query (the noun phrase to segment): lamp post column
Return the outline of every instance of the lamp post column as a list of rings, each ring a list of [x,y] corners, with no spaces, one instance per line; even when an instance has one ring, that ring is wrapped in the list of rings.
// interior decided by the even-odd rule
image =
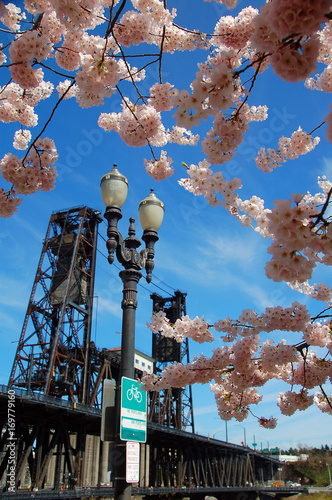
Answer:
[[[137,285],[142,275],[140,272],[134,269],[125,269],[119,273],[123,283],[123,298],[121,306],[123,310],[122,327],[121,354],[120,377],[121,382],[123,377],[134,379],[135,326],[135,320],[137,304]],[[118,465],[116,469],[115,488],[115,498],[118,500],[131,500],[131,484],[126,482],[126,443],[120,440],[120,410],[117,411],[118,424],[117,441]],[[118,396],[118,410],[120,406],[120,390]]]
[[[119,273],[123,283],[123,298],[121,306],[123,310],[122,329],[121,356],[121,377],[134,378],[134,361],[135,339],[135,320],[137,304],[136,294],[137,296],[137,286],[142,274],[138,271],[134,269],[126,269]]]

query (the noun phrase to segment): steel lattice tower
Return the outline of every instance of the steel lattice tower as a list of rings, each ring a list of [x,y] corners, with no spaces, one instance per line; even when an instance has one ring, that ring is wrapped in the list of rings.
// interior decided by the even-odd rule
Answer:
[[[98,212],[85,206],[64,211],[52,213],[43,244],[40,258],[9,381],[9,385],[35,391],[89,405],[91,397],[90,389],[91,383],[89,370],[90,358],[90,340],[98,225],[102,221]]]
[[[189,386],[185,388],[174,388],[159,392],[155,392],[151,393],[150,409],[150,420],[166,426],[182,430],[190,430],[194,433],[194,424],[193,407],[192,388]],[[153,334],[152,345],[152,356],[156,361],[156,373],[159,374],[166,365],[175,362],[182,362],[189,363],[189,344],[187,338],[180,344],[173,339],[167,338],[159,334]],[[173,296],[165,298],[155,293],[151,295],[153,302],[153,312],[165,311],[167,317],[173,324],[186,313],[186,294],[176,290]]]

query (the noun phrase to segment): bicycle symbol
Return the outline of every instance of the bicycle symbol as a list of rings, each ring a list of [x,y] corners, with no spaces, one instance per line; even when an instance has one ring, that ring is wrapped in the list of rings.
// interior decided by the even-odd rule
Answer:
[[[140,403],[142,400],[142,395],[138,387],[133,385],[132,386],[131,388],[127,390],[127,398],[130,402],[133,398],[138,402],[136,403]]]

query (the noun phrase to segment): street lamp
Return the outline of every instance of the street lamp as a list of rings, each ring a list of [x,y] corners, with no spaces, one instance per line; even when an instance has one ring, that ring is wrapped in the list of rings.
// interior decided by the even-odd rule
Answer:
[[[225,439],[227,443],[228,441],[228,427],[227,420],[225,420],[225,425],[226,435]],[[220,432],[222,432],[222,430],[221,430],[217,431],[217,432],[213,434],[213,438],[215,438],[216,435]]]
[[[243,445],[246,446],[247,446],[246,435],[246,430],[244,426],[237,424],[233,425],[236,426],[238,426],[242,428],[244,433],[244,438]]]
[[[139,216],[143,232],[142,239],[145,243],[145,248],[138,253],[137,248],[142,244],[135,236],[134,218],[130,216],[129,236],[124,239],[118,229],[118,223],[122,216],[121,208],[126,200],[128,185],[127,178],[119,172],[115,164],[113,170],[101,178],[101,195],[106,208],[104,216],[108,222],[107,237],[108,261],[112,265],[115,253],[119,262],[124,268],[119,274],[123,284],[123,298],[121,306],[123,310],[122,327],[120,378],[120,384],[123,377],[134,378],[135,323],[137,286],[142,275],[140,271],[146,268],[146,279],[149,284],[152,278],[152,271],[154,267],[154,245],[159,238],[157,232],[162,222],[164,211],[164,204],[154,195],[153,190],[139,205]],[[116,439],[117,465],[115,473],[115,498],[121,500],[131,500],[131,484],[126,482],[125,443],[120,440],[119,430],[120,422],[120,390],[118,386],[116,410]]]

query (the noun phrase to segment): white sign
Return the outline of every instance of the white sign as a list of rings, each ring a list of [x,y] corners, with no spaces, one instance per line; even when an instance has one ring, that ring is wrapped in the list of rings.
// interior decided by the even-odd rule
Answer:
[[[127,441],[126,446],[126,483],[139,483],[139,473],[140,451],[140,442],[131,442]]]

